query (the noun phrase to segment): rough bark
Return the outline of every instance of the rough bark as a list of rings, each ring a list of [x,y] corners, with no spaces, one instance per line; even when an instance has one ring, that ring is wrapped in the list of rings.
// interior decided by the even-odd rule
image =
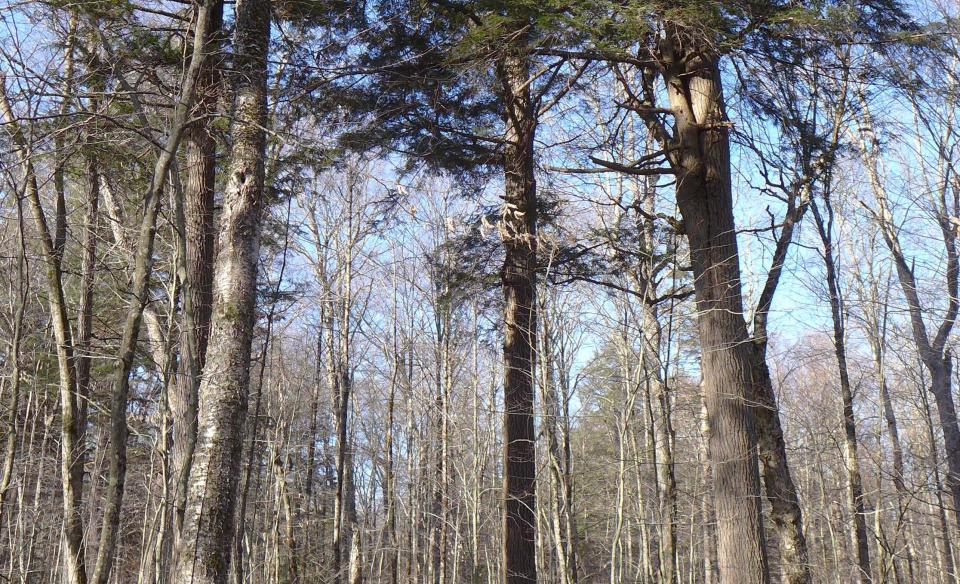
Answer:
[[[702,358],[703,388],[710,431],[708,442],[715,484],[714,497],[717,524],[719,574],[721,581],[748,584],[770,582],[765,542],[763,538],[757,453],[757,436],[751,404],[753,360],[743,313],[738,252],[732,202],[729,137],[717,59],[707,51],[695,53],[682,43],[678,33],[670,33],[661,46],[667,90],[675,123],[676,153],[671,156],[677,176],[677,201],[690,247]]]
[[[240,0],[235,7],[236,18],[234,95],[233,148],[228,174],[215,269],[213,310],[205,368],[199,391],[198,439],[191,472],[183,528],[174,564],[173,581],[199,584],[222,584],[227,581],[235,516],[235,503],[239,481],[243,424],[247,408],[250,372],[250,352],[255,321],[256,287],[264,188],[267,59],[270,31],[270,1]]]
[[[504,488],[504,583],[509,584],[535,583],[537,579],[535,552],[536,536],[534,397],[533,379],[535,360],[536,318],[537,207],[533,149],[536,120],[529,84],[529,65],[522,51],[525,35],[512,41],[520,48],[502,57],[496,70],[504,101],[505,141],[503,158],[505,182],[502,234],[505,256],[501,278],[504,297]]]
[[[130,304],[124,322],[110,399],[110,424],[108,457],[110,466],[106,499],[100,535],[100,542],[92,582],[104,584],[108,582],[113,563],[126,477],[126,452],[128,431],[126,416],[131,371],[135,361],[143,313],[149,300],[157,219],[170,170],[174,164],[176,155],[195,93],[198,76],[206,45],[206,25],[213,9],[213,2],[209,0],[198,7],[193,49],[183,85],[172,114],[166,140],[156,160],[150,184],[144,197],[144,212],[139,228],[133,263],[133,273],[129,282]]]
[[[767,361],[765,341],[762,346],[755,344],[753,348],[753,387],[756,401],[755,414],[761,471],[766,497],[771,507],[770,518],[772,526],[778,537],[782,579],[787,584],[805,584],[810,582],[810,566],[808,560],[807,544],[803,529],[803,520],[796,487],[788,463],[784,436],[779,417],[779,410]]]
[[[170,401],[174,432],[171,467],[175,485],[175,534],[179,532],[182,523],[190,465],[196,442],[197,406],[200,377],[205,361],[212,306],[212,286],[215,236],[214,225],[214,196],[216,161],[216,141],[211,129],[212,117],[216,114],[220,76],[219,71],[223,2],[219,0],[213,3],[204,36],[207,41],[197,83],[197,96],[192,122],[184,129],[185,182],[183,192],[185,253],[185,274],[183,285],[184,330],[181,335],[179,370]]]

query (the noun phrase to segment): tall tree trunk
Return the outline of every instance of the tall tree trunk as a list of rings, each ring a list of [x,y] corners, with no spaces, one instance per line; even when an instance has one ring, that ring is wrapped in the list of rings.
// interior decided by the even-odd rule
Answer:
[[[951,188],[949,180],[943,179],[932,195],[938,205],[934,215],[939,225],[946,261],[944,277],[947,297],[947,305],[942,319],[936,329],[928,328],[924,318],[926,311],[921,303],[913,265],[907,258],[900,244],[898,227],[894,225],[881,168],[880,155],[875,145],[866,140],[863,136],[875,135],[871,116],[865,100],[861,97],[861,115],[859,119],[859,131],[856,137],[878,207],[872,214],[883,236],[884,241],[893,258],[901,288],[906,299],[914,341],[921,359],[931,378],[929,390],[933,395],[938,411],[940,427],[943,434],[948,471],[946,479],[946,486],[953,500],[954,523],[960,528],[960,432],[952,390],[952,357],[946,344],[954,328],[960,307],[960,259],[957,248],[958,232],[951,219],[947,201],[947,189]],[[955,192],[953,204],[954,213],[959,203]]]
[[[20,397],[23,374],[21,360],[21,348],[23,333],[24,315],[29,296],[29,279],[27,275],[28,265],[22,199],[18,198],[16,203],[17,215],[18,254],[17,261],[17,294],[14,312],[12,337],[7,358],[13,367],[10,376],[10,391],[6,421],[3,458],[0,468],[0,530],[3,529],[6,504],[7,500],[6,496],[11,484],[19,439],[20,409]]]
[[[562,432],[563,488],[563,517],[565,517],[565,537],[567,557],[567,567],[570,584],[576,584],[580,581],[578,568],[577,541],[577,523],[574,508],[573,460],[571,442],[570,404],[571,396],[571,383],[569,369],[565,369],[560,377],[561,401],[560,413],[562,421],[561,428]]]
[[[239,0],[235,6],[236,22],[233,88],[234,97],[233,148],[224,198],[224,209],[215,268],[213,312],[204,375],[200,385],[198,439],[190,480],[183,530],[173,570],[174,581],[198,584],[222,584],[227,581],[235,514],[235,505],[240,467],[243,423],[247,408],[252,337],[255,322],[256,289],[262,210],[264,203],[264,161],[266,145],[266,89],[271,5],[269,1]]]
[[[885,352],[886,348],[886,329],[889,289],[881,301],[879,293],[879,284],[871,271],[871,279],[868,283],[869,289],[864,303],[867,323],[866,335],[871,349],[879,390],[883,414],[891,449],[893,469],[892,480],[897,496],[898,527],[893,540],[893,546],[895,550],[904,536],[907,569],[907,581],[912,584],[915,580],[914,558],[908,528],[904,534],[903,524],[907,516],[911,495],[905,483],[903,451],[897,419],[886,378]],[[894,557],[894,567],[896,571],[896,557]]]
[[[833,236],[834,214],[828,188],[826,187],[824,197],[826,219],[815,202],[810,202],[823,248],[823,257],[826,273],[833,328],[833,340],[839,375],[844,435],[844,450],[847,479],[848,504],[853,521],[851,535],[852,545],[856,553],[857,567],[856,582],[872,582],[872,575],[865,512],[863,487],[858,452],[858,445],[852,391],[847,363],[844,318],[840,287],[833,249]]]
[[[96,279],[96,253],[99,236],[98,232],[100,189],[101,180],[98,161],[95,155],[88,153],[85,160],[87,184],[86,189],[86,212],[82,248],[81,271],[80,302],[77,310],[76,341],[77,352],[75,359],[77,390],[80,398],[84,403],[80,404],[80,418],[82,425],[86,426],[87,408],[91,371],[91,342],[93,334],[92,324],[94,308],[94,295]]]
[[[55,200],[54,221],[54,245],[57,256],[62,261],[66,245],[67,227],[66,186],[65,171],[69,157],[64,141],[65,135],[62,125],[54,135],[54,147],[55,161],[53,171],[54,195]],[[78,10],[71,9],[64,51],[62,96],[59,109],[60,124],[66,123],[73,105],[76,84],[74,79],[75,63],[74,57],[79,20]]]
[[[560,584],[573,584],[577,579],[575,567],[573,563],[572,543],[569,539],[568,525],[571,520],[568,496],[569,488],[564,455],[561,448],[559,423],[562,418],[557,388],[557,358],[554,340],[555,335],[564,334],[559,330],[554,328],[548,315],[554,313],[545,300],[540,302],[541,326],[540,366],[543,372],[541,387],[544,432],[547,439],[547,465],[550,471],[551,485],[550,509],[551,521],[551,531],[557,564],[557,573]]]
[[[809,191],[805,186],[788,201],[788,209],[776,243],[774,254],[754,316],[752,353],[754,409],[757,431],[761,475],[767,500],[770,506],[770,520],[778,538],[782,579],[785,584],[808,584],[811,580],[810,566],[798,494],[788,463],[784,436],[779,415],[779,410],[767,360],[767,319],[796,227],[808,208]]]
[[[184,330],[181,336],[179,369],[170,402],[174,432],[171,466],[174,483],[174,537],[178,535],[182,525],[191,460],[196,443],[197,406],[200,377],[205,361],[213,298],[212,289],[215,235],[214,226],[214,195],[216,164],[216,141],[211,130],[212,117],[216,114],[218,97],[221,35],[223,12],[223,0],[216,0],[213,4],[205,33],[206,45],[197,84],[197,98],[193,113],[194,120],[184,129],[185,179],[183,192],[185,253],[184,303]]]
[[[214,0],[208,0],[198,7],[196,28],[193,40],[193,50],[180,94],[174,106],[167,138],[156,160],[151,181],[144,198],[144,213],[140,223],[133,264],[134,271],[129,284],[131,303],[124,322],[110,400],[109,471],[107,495],[101,529],[98,553],[92,580],[96,584],[107,584],[114,560],[126,475],[127,422],[126,417],[131,371],[135,361],[140,330],[145,308],[149,300],[157,219],[159,214],[163,194],[184,130],[196,91],[197,81],[206,46],[206,30],[213,8]]]
[[[505,140],[503,157],[505,184],[502,236],[505,254],[501,278],[505,303],[504,314],[504,527],[504,583],[509,584],[536,583],[537,577],[535,553],[536,533],[534,399],[533,381],[535,358],[536,324],[537,202],[534,174],[534,139],[536,119],[529,83],[529,64],[524,53],[526,33],[518,33],[508,54],[502,57],[496,69],[504,103]]]
[[[664,73],[674,120],[678,151],[671,156],[677,176],[677,201],[690,247],[702,358],[703,387],[710,430],[708,441],[715,484],[714,497],[718,528],[718,561],[721,581],[742,584],[768,584],[769,572],[762,524],[757,453],[757,436],[751,404],[753,358],[743,314],[739,260],[732,200],[729,137],[718,63],[705,47],[699,54],[686,49],[678,31],[663,41]]]
[[[438,345],[436,353],[437,362],[435,407],[436,437],[440,441],[439,448],[435,448],[435,470],[432,514],[435,522],[432,535],[433,541],[433,579],[436,584],[445,584],[447,577],[448,552],[449,544],[448,525],[450,504],[449,499],[449,400],[452,383],[453,367],[450,343],[451,303],[446,263],[444,259],[444,265],[438,268],[440,281],[435,284],[439,293],[436,305],[436,341]]]
[[[933,545],[939,552],[940,569],[947,572],[948,580],[953,580],[952,576],[955,571],[955,565],[953,557],[953,547],[950,532],[950,528],[942,495],[939,455],[932,414],[926,394],[921,389],[920,396],[923,409],[927,443],[930,453],[930,467],[932,471],[933,489],[936,502],[935,513],[939,522],[938,526],[942,542],[941,546]]]
[[[394,444],[396,393],[401,373],[402,361],[399,345],[399,315],[397,299],[397,285],[395,273],[394,281],[393,329],[392,344],[392,366],[387,407],[387,423],[385,448],[386,454],[385,484],[384,489],[386,516],[384,524],[386,539],[387,584],[398,584],[399,573],[399,544],[396,525],[397,505]]]
[[[333,392],[337,449],[336,454],[336,488],[334,504],[333,549],[333,582],[338,584],[343,580],[343,552],[351,553],[353,544],[351,537],[354,526],[352,459],[349,447],[349,430],[352,387],[350,326],[353,296],[352,281],[353,277],[354,201],[353,197],[356,181],[353,171],[349,171],[348,194],[347,250],[344,259],[343,287],[340,291],[340,313],[339,317],[340,331],[338,347],[330,356],[331,387]],[[333,344],[333,318],[331,309],[330,337]]]
[[[73,359],[74,347],[65,298],[61,260],[41,202],[39,184],[32,158],[32,148],[14,112],[7,96],[5,76],[0,71],[0,109],[24,175],[24,189],[41,243],[43,260],[46,265],[46,284],[54,337],[56,343],[60,400],[61,443],[61,481],[63,513],[64,579],[69,584],[85,584],[87,580],[84,547],[84,533],[81,507],[84,465],[86,457],[83,442],[83,432]]]

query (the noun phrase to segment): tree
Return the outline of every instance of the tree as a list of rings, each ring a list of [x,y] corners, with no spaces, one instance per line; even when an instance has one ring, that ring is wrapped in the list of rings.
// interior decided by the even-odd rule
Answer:
[[[235,71],[232,81],[233,103],[233,144],[215,265],[213,312],[204,375],[199,391],[198,441],[191,473],[183,531],[173,567],[173,578],[178,581],[225,583],[228,575],[240,463],[242,422],[246,413],[250,370],[250,354],[255,318],[257,263],[259,258],[261,214],[265,203],[264,170],[267,79],[271,3],[242,0],[236,4]]]

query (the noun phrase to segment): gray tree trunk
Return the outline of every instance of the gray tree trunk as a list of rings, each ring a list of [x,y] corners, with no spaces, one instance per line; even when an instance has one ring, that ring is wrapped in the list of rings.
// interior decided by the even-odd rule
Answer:
[[[84,532],[81,507],[84,466],[86,455],[83,445],[83,432],[73,359],[74,349],[64,290],[61,260],[41,202],[38,179],[32,160],[31,146],[14,113],[6,92],[6,78],[0,71],[0,109],[24,175],[24,189],[41,243],[43,260],[46,265],[46,284],[57,355],[61,418],[60,445],[64,556],[64,580],[69,584],[85,584],[87,580],[84,547]]]
[[[858,445],[852,391],[847,363],[844,318],[840,287],[833,250],[833,211],[828,193],[825,196],[826,220],[815,202],[811,203],[816,224],[823,247],[823,255],[832,317],[834,350],[838,366],[844,435],[844,450],[847,479],[848,504],[853,521],[853,528],[851,532],[852,545],[855,550],[857,564],[856,581],[863,583],[872,581],[872,574],[866,523],[863,487],[858,454]]]
[[[808,584],[811,580],[809,560],[798,494],[788,463],[784,437],[779,415],[779,410],[767,360],[767,319],[796,227],[808,208],[807,192],[793,192],[777,241],[771,265],[755,311],[753,322],[753,384],[761,476],[763,481],[767,500],[770,505],[770,520],[778,537],[781,573],[784,584]]]
[[[211,119],[216,112],[220,54],[223,2],[218,0],[213,5],[204,36],[207,42],[197,84],[197,99],[193,114],[194,121],[184,129],[185,170],[186,176],[183,193],[184,205],[185,270],[183,311],[184,319],[178,374],[171,395],[170,403],[174,432],[171,466],[174,483],[174,536],[178,534],[182,525],[190,465],[196,442],[197,406],[200,377],[205,361],[212,306],[212,288],[215,235],[214,226],[214,197],[216,154],[216,141],[210,129]]]
[[[143,314],[149,299],[149,286],[152,273],[156,225],[163,194],[180,142],[196,90],[197,81],[206,46],[206,24],[211,17],[214,2],[209,0],[198,7],[193,50],[181,92],[174,106],[167,138],[156,160],[151,181],[144,198],[144,214],[140,223],[133,264],[134,271],[130,280],[131,303],[125,318],[110,400],[110,423],[108,460],[110,466],[106,499],[100,535],[100,542],[92,581],[96,584],[107,584],[113,564],[126,476],[127,421],[126,417],[131,371],[134,364]]]
[[[256,287],[264,188],[267,59],[269,42],[271,5],[269,1],[239,0],[235,7],[236,18],[234,96],[233,149],[228,171],[215,271],[213,310],[205,368],[199,391],[198,439],[191,472],[183,528],[174,563],[173,581],[200,584],[223,584],[227,581],[235,514],[235,503],[239,481],[243,423],[247,408],[252,337],[255,322]]]
[[[729,139],[718,62],[709,56],[709,48],[698,53],[690,52],[679,32],[674,31],[663,41],[664,77],[676,124],[674,140],[679,149],[671,157],[677,176],[677,201],[690,247],[701,348],[704,394],[710,431],[708,441],[714,479],[714,497],[717,526],[719,576],[722,582],[767,584],[770,580],[761,516],[755,414],[751,406],[753,358],[743,314],[739,260],[732,200]]]

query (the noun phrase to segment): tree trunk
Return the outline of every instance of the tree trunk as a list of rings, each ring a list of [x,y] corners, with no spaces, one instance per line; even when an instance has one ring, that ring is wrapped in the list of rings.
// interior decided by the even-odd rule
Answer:
[[[927,397],[921,388],[920,396],[923,408],[926,436],[930,454],[930,467],[932,471],[931,476],[936,503],[935,508],[935,513],[939,521],[939,528],[942,540],[942,546],[934,546],[940,553],[939,558],[941,565],[941,570],[948,574],[949,580],[953,580],[955,570],[949,524],[946,513],[946,508],[943,501],[940,474],[940,464],[937,440],[936,440],[932,414]]]
[[[542,424],[547,441],[547,465],[550,471],[551,485],[550,509],[551,529],[557,565],[557,573],[560,584],[574,584],[577,579],[575,567],[573,561],[572,543],[568,538],[568,526],[571,520],[570,505],[568,500],[569,486],[565,458],[561,449],[559,423],[561,419],[561,407],[559,402],[555,369],[558,365],[555,350],[554,335],[563,335],[562,331],[554,328],[548,315],[552,312],[544,301],[540,303],[542,325],[540,353],[540,365],[543,371],[541,393],[543,416]]]
[[[437,348],[436,353],[437,362],[435,407],[436,437],[440,440],[439,448],[435,448],[435,470],[432,512],[435,522],[433,532],[433,581],[437,584],[445,584],[447,580],[448,549],[449,545],[448,524],[450,503],[449,502],[449,403],[453,372],[453,367],[450,343],[451,307],[450,292],[447,273],[440,272],[439,277],[443,281],[435,283],[437,289],[442,291],[441,297],[437,300],[435,322]],[[447,266],[443,265],[438,270],[447,270]]]
[[[878,209],[872,212],[894,261],[901,288],[906,298],[914,341],[923,364],[931,376],[930,392],[934,395],[944,440],[948,471],[946,485],[953,499],[954,523],[960,528],[960,433],[951,386],[952,359],[947,343],[960,311],[960,259],[957,248],[958,233],[955,225],[951,222],[950,212],[946,205],[946,191],[951,181],[943,180],[934,196],[939,198],[939,205],[935,212],[935,217],[939,225],[946,259],[945,277],[947,304],[942,320],[936,330],[928,329],[924,317],[926,312],[921,303],[912,262],[908,262],[900,244],[898,228],[894,225],[879,164],[879,153],[874,145],[863,139],[863,135],[873,135],[873,125],[870,113],[864,101],[860,120],[860,130],[857,137]]]
[[[174,483],[174,536],[178,535],[182,526],[191,459],[196,445],[198,388],[205,359],[211,315],[215,233],[214,228],[214,196],[216,161],[216,142],[210,127],[217,108],[217,90],[220,78],[219,69],[223,3],[217,0],[213,4],[204,36],[207,42],[197,84],[197,102],[193,112],[195,120],[184,129],[185,172],[186,176],[183,191],[185,254],[184,300],[183,305],[185,330],[180,341],[181,357],[170,403],[174,432],[171,467]]]
[[[872,573],[866,524],[863,487],[858,454],[858,447],[853,400],[846,355],[846,345],[843,309],[841,302],[841,292],[834,257],[832,239],[834,216],[832,205],[829,199],[829,190],[826,189],[825,200],[826,220],[821,213],[816,203],[812,201],[812,208],[823,247],[823,254],[832,319],[835,356],[837,361],[840,386],[844,435],[844,451],[847,480],[848,503],[853,522],[851,534],[852,544],[856,552],[857,568],[856,582],[872,582]]]
[[[803,521],[797,491],[788,464],[785,442],[779,416],[779,409],[765,356],[766,350],[765,346],[754,345],[753,377],[756,405],[754,409],[757,429],[760,465],[767,500],[771,506],[770,517],[773,528],[778,535],[782,578],[785,584],[806,584],[810,582],[810,571],[806,541],[803,530]]]
[[[267,62],[270,31],[270,1],[239,0],[235,7],[236,16],[234,97],[233,148],[224,198],[224,209],[215,268],[213,313],[204,376],[200,385],[198,439],[190,480],[183,530],[174,566],[174,581],[198,584],[222,584],[227,581],[235,514],[235,505],[240,467],[243,423],[247,407],[252,337],[255,320],[256,288],[262,208],[264,204],[264,176]]]
[[[0,71],[0,109],[24,175],[24,189],[41,242],[43,260],[46,265],[46,284],[52,324],[57,350],[61,419],[61,481],[63,513],[64,579],[69,584],[83,584],[87,582],[84,547],[84,533],[81,507],[84,465],[86,457],[74,365],[74,348],[64,292],[62,267],[57,248],[42,205],[37,175],[32,160],[31,148],[8,99],[5,76]]]
[[[0,530],[3,530],[6,502],[6,495],[11,483],[19,438],[20,408],[20,395],[23,375],[21,361],[21,347],[23,335],[24,314],[29,296],[29,279],[27,275],[28,265],[22,200],[18,199],[17,204],[18,247],[17,268],[17,295],[13,318],[13,332],[7,357],[12,365],[8,411],[6,423],[3,458],[0,473]]]
[[[349,419],[352,388],[350,326],[353,293],[352,288],[353,266],[352,243],[349,243],[344,263],[344,282],[340,300],[340,327],[339,346],[336,353],[330,352],[330,370],[334,409],[337,448],[336,453],[336,488],[334,505],[333,548],[333,582],[339,584],[342,580],[344,550],[350,553],[353,548],[345,550],[346,543],[352,546],[352,535],[354,516],[353,502],[352,459],[349,449]],[[355,187],[354,179],[350,177],[348,187],[350,195],[348,210],[347,240],[353,242],[353,191]],[[330,324],[331,348],[333,348],[333,318],[331,309]]]
[[[708,442],[715,484],[714,497],[718,528],[718,557],[720,580],[726,582],[767,584],[769,576],[766,548],[763,536],[754,411],[750,405],[753,363],[743,312],[738,251],[732,201],[729,139],[718,62],[701,54],[680,54],[679,32],[664,40],[665,79],[676,124],[675,137],[680,149],[673,157],[677,174],[677,201],[690,247],[702,357],[703,386],[710,432]]]
[[[198,7],[197,25],[194,35],[194,46],[184,83],[174,108],[166,141],[157,158],[150,184],[144,198],[144,214],[141,220],[133,264],[134,272],[130,281],[131,303],[125,318],[110,400],[109,470],[108,489],[100,536],[100,544],[92,580],[96,584],[107,584],[113,564],[126,476],[126,446],[128,432],[126,414],[131,372],[134,364],[143,314],[149,299],[149,286],[152,273],[156,225],[165,186],[174,161],[196,90],[197,80],[206,45],[206,24],[211,16],[213,1],[209,0]]]
[[[396,281],[394,281],[394,305],[392,359],[393,359],[387,407],[386,451],[385,494],[386,517],[385,521],[386,541],[387,584],[398,584],[399,572],[399,545],[396,522],[397,508],[397,501],[394,453],[395,449],[394,442],[395,410],[396,392],[401,372],[401,356],[398,337],[399,331],[398,325],[399,315],[397,308],[397,296]]]
[[[788,463],[784,437],[779,415],[779,410],[767,360],[767,319],[780,279],[795,229],[808,208],[807,194],[799,190],[788,203],[788,209],[776,245],[773,257],[753,319],[753,390],[761,475],[767,500],[770,506],[770,519],[778,538],[782,579],[785,584],[808,584],[811,580],[810,567],[798,494]]]
[[[505,256],[501,278],[504,296],[504,496],[504,583],[509,584],[536,583],[537,577],[535,553],[536,533],[534,399],[533,379],[535,359],[536,321],[537,207],[533,149],[536,120],[529,84],[529,64],[519,48],[500,59],[497,71],[504,101],[504,118],[506,125],[504,152],[505,189],[502,234]],[[517,47],[524,47],[525,34],[515,41]]]

